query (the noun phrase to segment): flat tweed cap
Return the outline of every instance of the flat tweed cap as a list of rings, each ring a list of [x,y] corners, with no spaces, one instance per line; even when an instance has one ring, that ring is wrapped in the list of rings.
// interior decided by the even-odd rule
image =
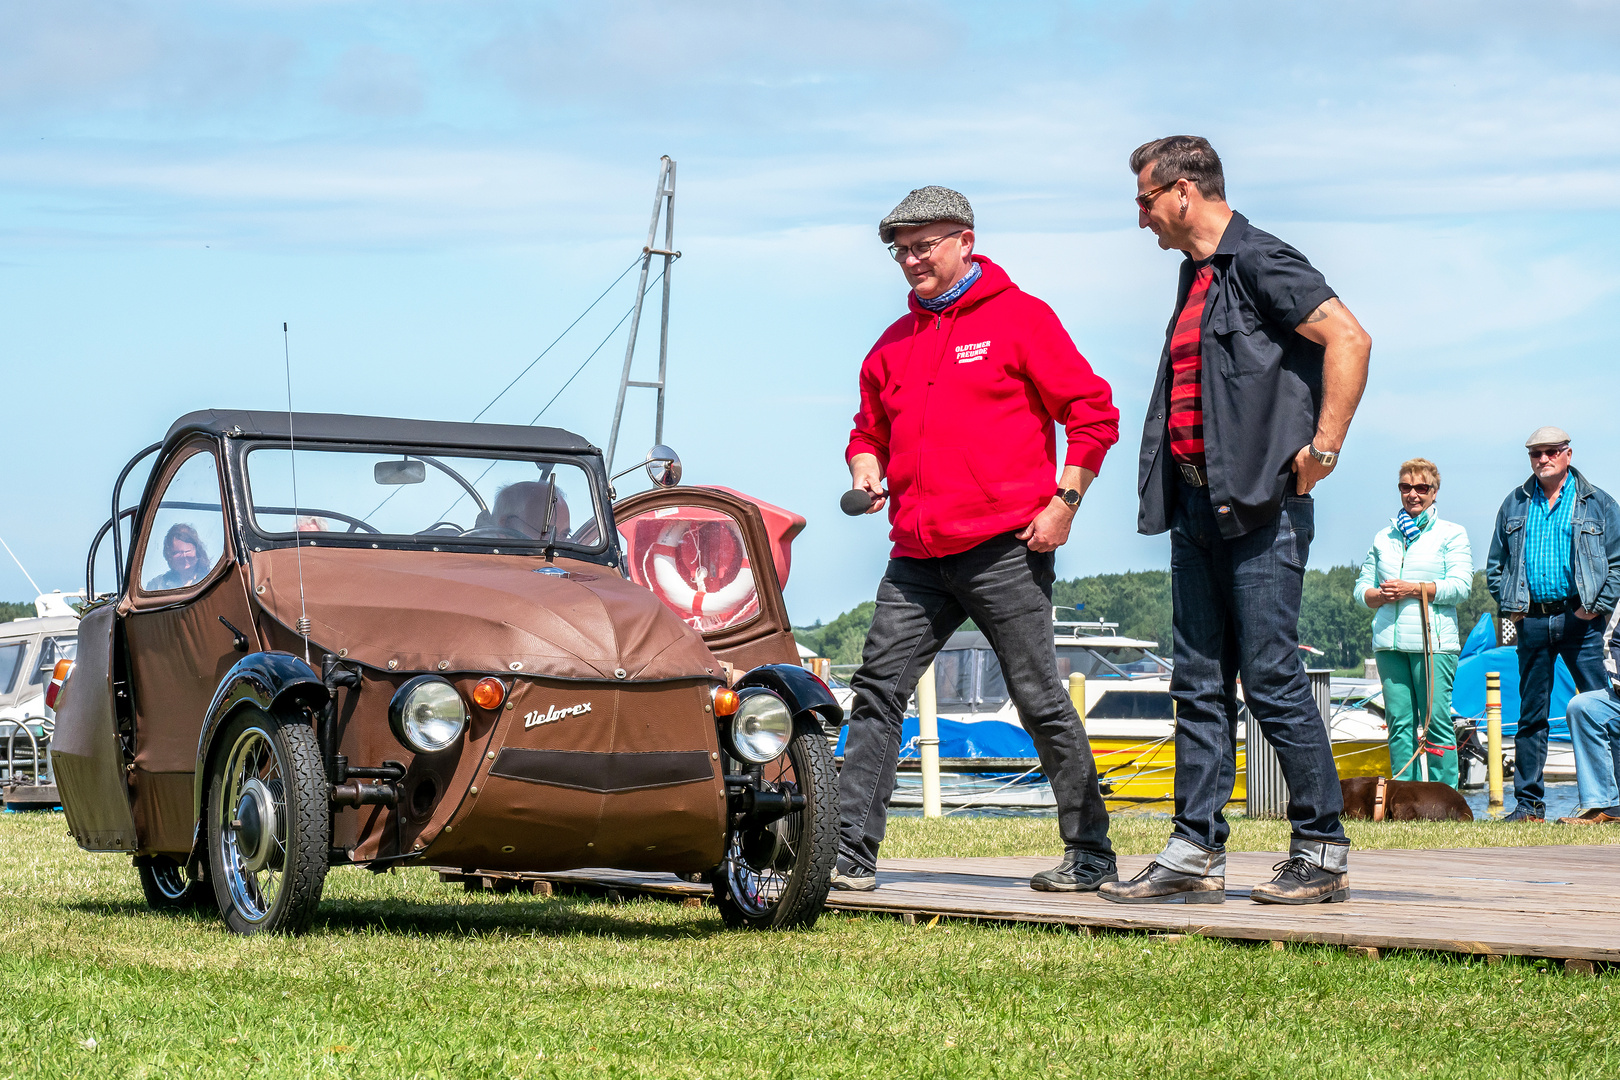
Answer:
[[[879,228],[880,239],[885,244],[892,243],[896,229],[944,221],[959,223],[971,229],[974,224],[973,210],[965,196],[955,190],[938,186],[928,186],[914,190],[881,221]]]
[[[1542,426],[1531,433],[1524,445],[1528,448],[1543,446],[1552,446],[1570,442],[1570,436],[1562,429],[1555,426]]]

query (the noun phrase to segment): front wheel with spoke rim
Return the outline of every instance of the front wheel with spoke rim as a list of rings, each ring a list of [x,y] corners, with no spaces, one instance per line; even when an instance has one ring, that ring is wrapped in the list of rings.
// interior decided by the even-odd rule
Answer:
[[[309,724],[276,717],[248,708],[226,728],[214,759],[207,808],[211,876],[216,900],[229,929],[242,935],[266,932],[299,933],[308,925],[319,902],[327,869],[330,812],[325,774],[315,734]]]
[[[837,847],[836,769],[826,737],[813,717],[799,717],[786,753],[764,766],[761,789],[805,797],[804,807],[766,825],[750,824],[747,818],[732,814],[724,859],[713,877],[714,896],[721,915],[728,926],[767,929],[808,927],[814,924],[826,903]]]

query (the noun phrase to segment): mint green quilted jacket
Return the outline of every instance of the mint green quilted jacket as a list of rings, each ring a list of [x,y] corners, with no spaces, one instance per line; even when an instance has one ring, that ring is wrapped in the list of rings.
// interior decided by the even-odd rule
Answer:
[[[1409,546],[1393,522],[1375,535],[1355,585],[1355,600],[1366,608],[1365,592],[1390,579],[1438,583],[1436,596],[1430,603],[1432,645],[1437,653],[1458,653],[1461,646],[1456,606],[1470,595],[1474,571],[1470,542],[1463,526],[1441,519],[1433,506],[1427,513],[1430,519],[1416,541]],[[1376,609],[1373,624],[1374,649],[1420,652],[1424,649],[1420,601],[1413,597]]]

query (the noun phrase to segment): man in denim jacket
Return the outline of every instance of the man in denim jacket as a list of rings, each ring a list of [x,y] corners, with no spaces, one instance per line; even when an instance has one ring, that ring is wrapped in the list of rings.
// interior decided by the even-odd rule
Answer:
[[[1593,691],[1607,687],[1602,633],[1604,622],[1620,602],[1620,505],[1571,467],[1570,436],[1558,427],[1539,427],[1526,441],[1533,475],[1508,495],[1498,513],[1487,566],[1487,583],[1503,614],[1518,623],[1517,647],[1520,670],[1520,713],[1515,742],[1515,808],[1505,821],[1544,821],[1545,817],[1543,772],[1547,751],[1550,696],[1556,657],[1562,657],[1580,691]]]

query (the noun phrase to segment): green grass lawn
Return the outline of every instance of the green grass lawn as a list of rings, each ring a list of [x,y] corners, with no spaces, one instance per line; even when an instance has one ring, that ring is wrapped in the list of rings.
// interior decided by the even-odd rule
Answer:
[[[1197,938],[1169,941],[1137,935],[949,922],[908,927],[891,918],[827,915],[810,933],[727,933],[714,911],[659,902],[469,895],[421,869],[380,876],[334,870],[314,929],[302,938],[233,938],[214,917],[166,917],[147,910],[127,858],[80,853],[57,814],[0,817],[0,1076],[248,1076],[1001,1077],[1468,1077],[1620,1076],[1620,1044],[1611,1035],[1620,995],[1620,972],[1584,980],[1511,958],[1497,966],[1446,955],[1394,954],[1375,964],[1327,947],[1268,948]],[[948,820],[896,819],[886,855],[1057,854],[1051,819]],[[1351,833],[1359,846],[1446,846],[1620,840],[1620,831],[1481,824],[1360,826]],[[1117,815],[1114,834],[1122,852],[1155,852],[1169,829],[1166,819]],[[1233,848],[1281,848],[1284,826],[1238,821]]]

